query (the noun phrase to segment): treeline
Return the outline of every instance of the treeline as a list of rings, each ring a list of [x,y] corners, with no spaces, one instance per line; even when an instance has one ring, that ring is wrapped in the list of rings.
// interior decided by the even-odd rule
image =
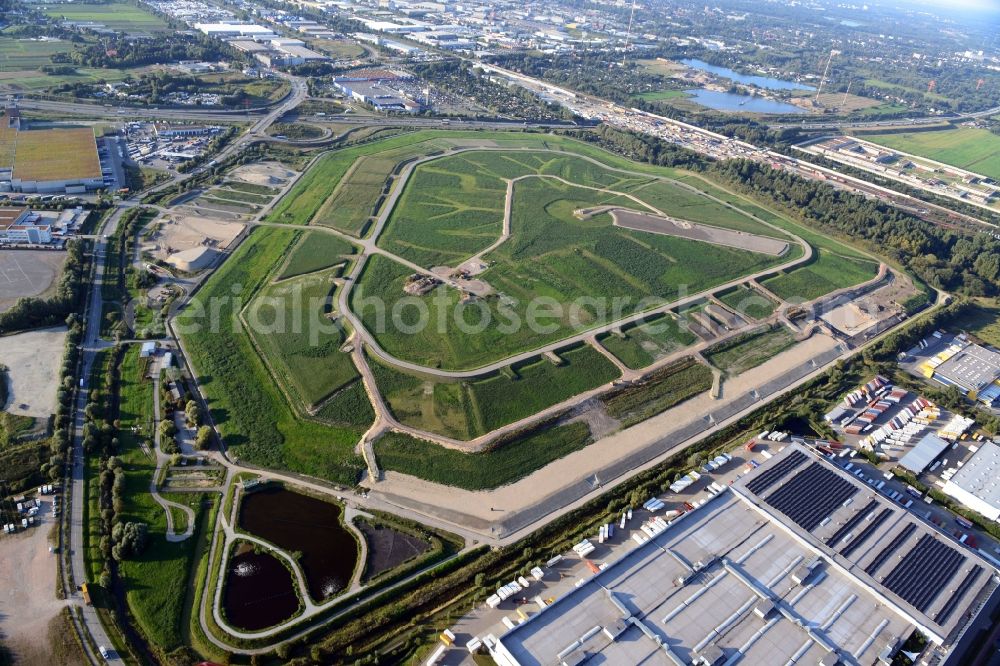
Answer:
[[[594,132],[582,131],[574,131],[565,133],[575,138],[596,144],[608,150],[622,155],[636,161],[646,162],[660,166],[677,167],[699,171],[704,170],[708,164],[707,160],[697,153],[680,146],[646,134],[620,131],[602,123]]]
[[[51,298],[23,297],[18,299],[10,309],[0,314],[0,335],[30,329],[59,324],[82,303],[88,262],[85,253],[86,240],[70,240],[67,246],[67,257],[56,292]]]
[[[54,54],[50,58],[53,63],[100,68],[110,68],[123,69],[184,60],[210,61],[229,60],[233,54],[224,43],[199,34],[187,34],[175,33],[168,39],[129,41],[121,34],[109,39],[85,45],[80,45],[76,50]]]
[[[972,296],[996,295],[1000,290],[1000,241],[988,234],[962,234],[936,226],[888,204],[836,189],[821,181],[807,180],[789,172],[776,170],[769,166],[746,160],[729,160],[713,164],[712,173],[737,188],[803,218],[812,225],[827,233],[865,241],[870,247],[900,263],[927,283],[944,290]]]

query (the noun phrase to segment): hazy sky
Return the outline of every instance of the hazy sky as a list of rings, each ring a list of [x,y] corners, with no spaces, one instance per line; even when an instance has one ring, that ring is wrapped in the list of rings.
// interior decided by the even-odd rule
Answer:
[[[956,8],[971,10],[981,11],[992,14],[1000,14],[1000,0],[900,0],[902,4],[919,5],[928,5],[937,7]]]

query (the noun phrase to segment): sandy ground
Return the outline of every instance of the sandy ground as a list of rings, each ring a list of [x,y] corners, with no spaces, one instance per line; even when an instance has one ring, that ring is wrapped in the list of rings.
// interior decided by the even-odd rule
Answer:
[[[205,238],[211,240],[210,246],[219,249],[225,249],[243,229],[244,224],[208,218],[188,217],[167,217],[160,220],[161,227],[148,241],[144,242],[143,249],[164,260],[168,255],[204,245]]]
[[[725,381],[722,400],[714,400],[707,391],[642,423],[604,438],[585,448],[560,459],[514,483],[489,491],[470,491],[441,485],[386,470],[383,481],[372,486],[372,493],[386,493],[403,498],[422,512],[453,517],[455,510],[486,523],[496,521],[501,512],[514,512],[531,506],[562,489],[592,476],[594,472],[661,438],[665,433],[704,418],[728,401],[758,387],[824,352],[836,348],[837,341],[826,335],[814,335],[809,339],[782,353],[754,369]]]
[[[66,333],[65,326],[22,333],[5,337],[0,348],[0,362],[8,367],[8,381],[9,399],[5,409],[10,413],[43,418],[55,413],[59,370],[64,349]]]
[[[0,312],[9,309],[19,297],[37,296],[43,294],[53,283],[66,260],[66,253],[46,250],[8,250],[0,252]]]
[[[231,180],[240,181],[253,184],[276,187],[280,187],[298,173],[277,162],[262,162],[239,167],[231,172],[227,177]]]
[[[51,499],[45,499],[36,520],[41,519],[41,525],[13,535],[0,535],[0,636],[14,654],[16,664],[27,660],[28,653],[34,653],[47,637],[49,623],[66,603],[55,597],[57,565],[55,555],[48,552],[49,543],[47,537],[53,524],[51,514]]]

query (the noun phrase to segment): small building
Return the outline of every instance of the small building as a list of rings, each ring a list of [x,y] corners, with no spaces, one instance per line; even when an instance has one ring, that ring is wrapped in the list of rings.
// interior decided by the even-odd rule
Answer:
[[[45,223],[28,209],[23,207],[10,207],[8,208],[0,208],[0,245],[33,244],[46,244],[52,241],[52,226]]]
[[[934,434],[930,433],[924,436],[899,462],[901,466],[918,476],[939,456],[950,447],[950,443]]]
[[[155,341],[143,342],[140,349],[140,358],[147,358],[152,357],[155,353],[157,348],[157,344]]]

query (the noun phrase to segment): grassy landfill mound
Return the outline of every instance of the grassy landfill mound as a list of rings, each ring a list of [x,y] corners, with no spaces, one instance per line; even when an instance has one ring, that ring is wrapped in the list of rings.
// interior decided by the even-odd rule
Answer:
[[[421,296],[406,295],[403,289],[414,270],[383,254],[369,255],[348,303],[388,353],[432,367],[475,367],[567,337],[579,323],[584,329],[630,312],[604,312],[592,302],[552,317],[541,331],[525,325],[509,332],[496,324],[527,316],[526,304],[539,295],[563,303],[579,297],[651,297],[654,304],[717,285],[786,260],[696,241],[613,228],[609,215],[577,216],[576,209],[610,203],[637,207],[629,193],[672,216],[774,237],[781,233],[742,213],[743,209],[807,240],[822,250],[809,269],[827,282],[811,285],[814,292],[870,277],[875,268],[854,251],[688,172],[633,162],[566,137],[532,134],[427,130],[380,139],[321,155],[268,216],[289,226],[256,228],[179,315],[176,326],[229,451],[239,461],[313,475],[346,485],[355,484],[365,466],[354,447],[376,416],[345,343],[351,329],[323,326],[314,330],[275,326],[281,319],[334,323],[345,272],[360,256],[350,242],[329,232],[304,230],[308,224],[332,226],[336,232],[364,234],[386,188],[394,192],[400,173],[411,167],[414,173],[378,242],[380,249],[426,265],[463,260],[489,246],[500,236],[507,179],[532,176],[514,183],[510,238],[483,257],[488,267],[480,276],[495,293],[469,299],[457,310],[469,325],[490,318],[480,333],[467,333],[448,323],[462,297],[458,291],[441,285]],[[376,382],[396,419],[417,429],[461,439],[474,438],[614,379],[619,369],[589,345],[558,350],[562,365],[537,357],[479,378],[452,382],[372,361]],[[586,424],[576,423],[509,435],[489,452],[470,457],[401,435],[386,437],[376,446],[381,464],[433,480],[455,477],[455,470],[473,470],[454,483],[488,488],[587,445],[592,436]],[[695,342],[694,336],[671,313],[600,338],[604,346],[630,368],[642,368]],[[707,368],[697,365],[656,376],[616,412],[623,423],[636,422],[705,388]],[[404,297],[425,304],[430,322],[445,314],[445,326],[404,333],[395,325],[380,327],[378,310],[362,306],[371,295],[382,299],[384,319],[397,314],[404,325],[419,313],[411,306],[392,313],[392,305]],[[219,327],[195,326],[205,323],[214,302]],[[376,176],[353,169],[360,159]],[[247,188],[226,187],[236,193],[262,194]],[[430,154],[436,158],[412,167],[412,162]],[[497,469],[479,471],[484,460]]]
[[[420,429],[460,439],[471,439],[507,424],[527,417],[573,396],[607,383],[618,377],[620,373],[611,362],[590,346],[582,345],[560,352],[561,365],[555,365],[550,359],[538,358],[474,381],[458,382],[435,381],[399,371],[376,361],[370,361],[376,381],[394,416],[403,423]]]
[[[846,257],[819,248],[814,259],[809,264],[797,267],[785,273],[767,279],[761,282],[765,287],[781,298],[791,302],[810,301],[831,292],[870,280],[877,275],[878,266],[875,262]]]

